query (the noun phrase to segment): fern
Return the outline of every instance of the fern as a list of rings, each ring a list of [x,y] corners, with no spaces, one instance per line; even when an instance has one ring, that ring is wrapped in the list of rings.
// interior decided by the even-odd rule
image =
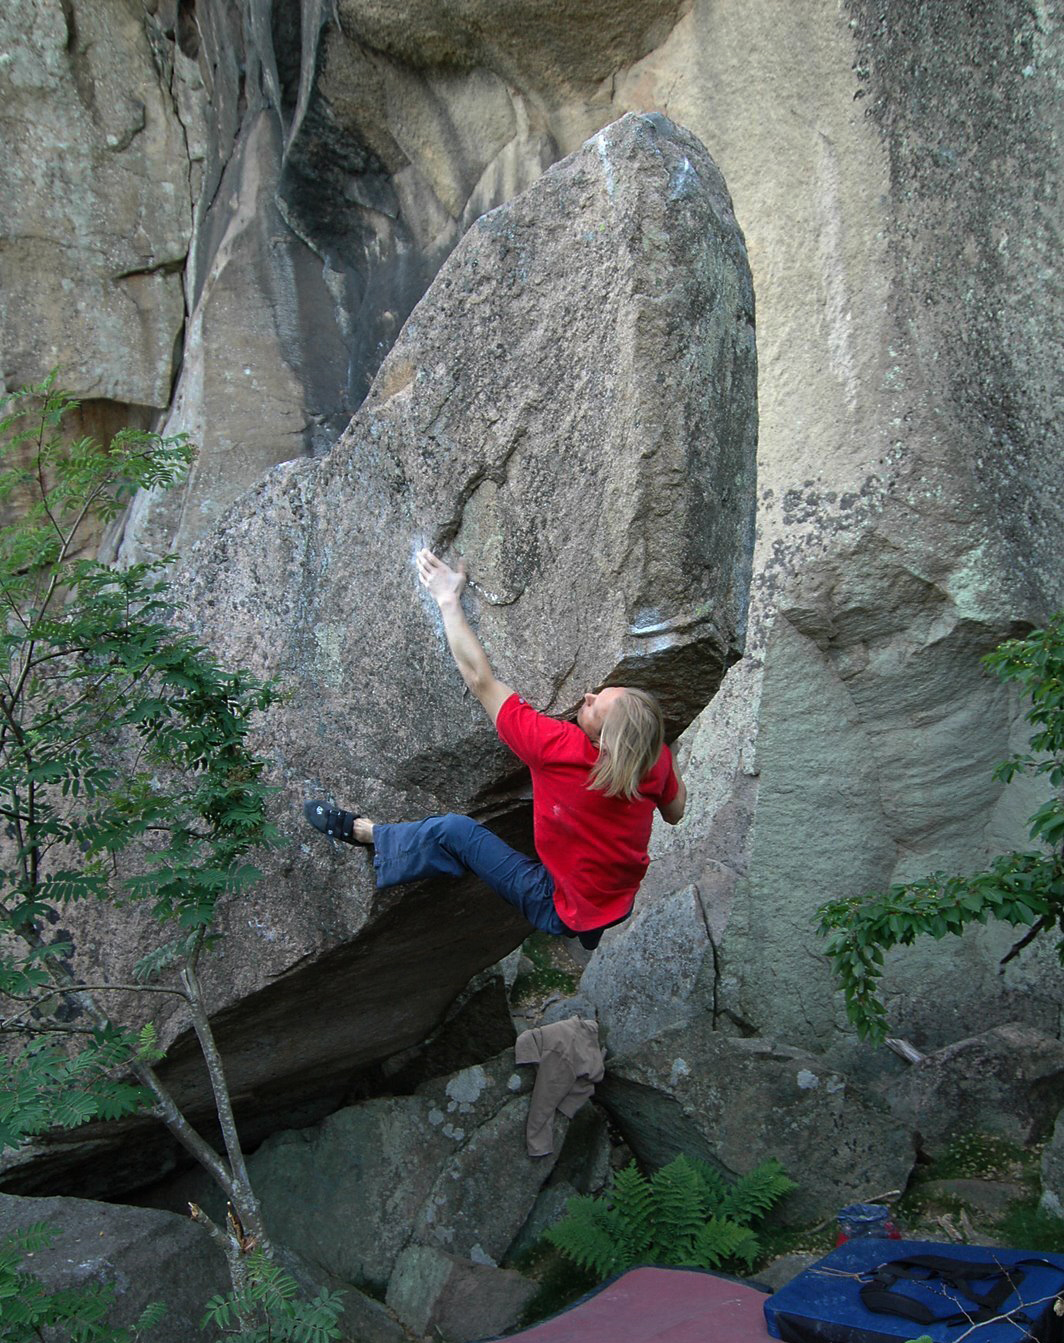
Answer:
[[[299,1286],[286,1270],[258,1250],[249,1256],[247,1283],[241,1290],[213,1297],[207,1304],[202,1326],[222,1330],[233,1343],[328,1343],[342,1337],[337,1322],[343,1310],[342,1295],[323,1289],[310,1301],[299,1298]]]
[[[749,1268],[756,1259],[760,1247],[756,1236],[751,1229],[724,1217],[711,1217],[698,1232],[694,1246],[695,1253],[689,1266],[708,1268],[718,1268],[726,1263],[738,1261]]]
[[[621,1219],[602,1199],[590,1196],[578,1196],[569,1200],[567,1217],[546,1231],[545,1238],[575,1263],[604,1279],[628,1265],[622,1246]]]
[[[656,1261],[676,1263],[689,1259],[699,1232],[706,1222],[707,1208],[702,1185],[697,1174],[685,1157],[681,1155],[655,1173],[651,1181],[654,1204],[653,1209],[654,1234],[651,1257]]]
[[[770,1159],[737,1180],[728,1190],[717,1206],[720,1213],[747,1227],[753,1220],[764,1215],[778,1200],[798,1186],[788,1178],[778,1160]]]
[[[633,1163],[615,1175],[613,1218],[606,1226],[616,1228],[615,1237],[621,1254],[626,1262],[636,1262],[648,1256],[653,1242],[654,1230],[653,1212],[654,1204],[654,1193],[650,1183],[638,1170]]]
[[[49,1291],[40,1279],[22,1267],[22,1260],[51,1245],[59,1233],[46,1223],[37,1223],[5,1236],[0,1243],[0,1343],[39,1343],[44,1337],[69,1339],[71,1343],[137,1343],[144,1332],[155,1327],[165,1314],[165,1306],[158,1302],[147,1306],[132,1329],[113,1325],[108,1321],[117,1291],[113,1283],[95,1283]]]
[[[720,1209],[733,1183],[718,1168],[699,1158],[688,1158],[689,1163],[697,1174],[702,1185],[707,1207]]]
[[[543,1238],[580,1266],[603,1279],[643,1261],[678,1267],[719,1268],[726,1266],[751,1266],[759,1253],[759,1243],[750,1223],[764,1215],[778,1199],[795,1187],[775,1160],[769,1161],[732,1183],[706,1163],[680,1155],[647,1180],[633,1164],[617,1174],[607,1196],[579,1196],[569,1201],[567,1216],[545,1232]]]

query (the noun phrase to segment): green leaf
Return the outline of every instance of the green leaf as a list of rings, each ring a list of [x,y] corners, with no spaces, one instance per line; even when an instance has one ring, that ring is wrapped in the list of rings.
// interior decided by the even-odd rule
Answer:
[[[1030,836],[1046,847],[1039,853],[1004,853],[985,871],[962,876],[940,873],[879,893],[837,898],[822,905],[815,916],[836,981],[842,992],[847,1019],[855,1026],[859,1038],[878,1044],[886,1034],[886,1013],[877,991],[885,951],[920,938],[962,934],[967,925],[995,919],[1016,926],[1031,926],[1044,919],[1043,933],[1064,925],[1064,800],[1058,794],[1043,801],[1030,819]],[[1031,698],[1026,720],[1035,730],[1029,740],[1030,752],[1015,754],[995,767],[994,777],[1006,784],[1020,773],[1047,779],[1057,790],[1064,781],[1064,612],[1057,612],[1045,627],[1021,639],[1009,640],[984,658],[984,665],[1003,681],[1016,681]],[[1064,944],[1057,944],[1064,961]]]
[[[603,1278],[639,1262],[695,1267],[747,1266],[757,1254],[757,1238],[749,1223],[761,1217],[793,1186],[777,1162],[768,1162],[735,1183],[705,1163],[679,1155],[647,1180],[633,1164],[616,1175],[609,1195],[570,1199],[567,1216],[542,1237],[579,1265]]]
[[[37,930],[61,927],[66,906],[89,899],[124,905],[143,899],[165,930],[138,967],[138,979],[157,977],[216,943],[215,911],[222,896],[236,901],[258,876],[251,851],[278,840],[266,817],[265,760],[251,744],[256,717],[273,704],[277,691],[240,669],[226,668],[172,622],[171,557],[118,570],[90,557],[85,543],[142,488],[165,488],[178,480],[194,456],[188,440],[123,430],[105,445],[65,430],[77,402],[60,391],[54,379],[0,398],[0,497],[12,522],[0,528],[0,587],[8,612],[0,628],[6,730],[0,734],[0,805],[11,826],[0,928],[0,991],[20,999],[19,1023],[49,1037],[67,1018],[85,1023],[83,1003],[53,989],[69,985],[70,938],[60,935],[51,946],[37,946]],[[0,1141],[11,1146],[49,1128],[117,1117],[143,1105],[143,1092],[120,1079],[122,1070],[158,1059],[158,1042],[145,1033],[96,1039],[67,1057],[52,1048],[22,1050],[1,1063]]]

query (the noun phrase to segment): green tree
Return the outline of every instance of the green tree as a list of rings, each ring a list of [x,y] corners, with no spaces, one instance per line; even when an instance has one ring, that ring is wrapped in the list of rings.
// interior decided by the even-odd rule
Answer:
[[[106,446],[64,435],[64,419],[77,403],[56,389],[54,378],[0,401],[0,507],[17,499],[21,516],[0,531],[0,803],[7,836],[0,843],[0,1028],[11,1046],[0,1062],[0,1146],[15,1147],[39,1132],[149,1109],[210,1174],[230,1205],[224,1226],[191,1209],[226,1254],[236,1299],[250,1302],[249,1255],[273,1255],[248,1174],[199,975],[201,958],[217,944],[219,900],[239,895],[259,874],[246,855],[275,838],[266,816],[265,764],[248,738],[256,714],[271,705],[276,691],[243,671],[226,669],[174,623],[168,572],[172,559],[117,569],[84,556],[87,535],[119,514],[137,490],[169,488],[188,466],[194,451],[184,439],[123,430]],[[137,1026],[119,1020],[113,1004],[129,1004],[131,993],[176,997],[195,1033],[207,1068],[224,1147],[218,1151],[188,1122],[158,1074],[160,1054],[150,1016]],[[83,901],[148,905],[159,928],[158,941],[123,984],[86,978],[62,928],[69,906]]]
[[[1017,754],[998,764],[994,776],[1005,784],[1021,773],[1047,780],[1049,795],[1030,817],[1029,835],[1040,847],[1002,854],[986,870],[965,876],[936,873],[917,881],[893,886],[886,892],[829,901],[818,910],[819,930],[827,939],[826,952],[845,998],[847,1014],[861,1038],[880,1043],[887,1035],[887,1017],[878,991],[886,950],[912,944],[918,937],[960,934],[973,922],[984,924],[991,918],[1028,929],[1002,960],[1005,964],[1041,934],[1064,933],[1064,611],[1024,638],[1007,641],[983,659],[984,665],[1003,681],[1017,683],[1030,699],[1025,721],[1033,728],[1027,752]],[[1064,963],[1064,936],[1057,943],[1058,956]]]

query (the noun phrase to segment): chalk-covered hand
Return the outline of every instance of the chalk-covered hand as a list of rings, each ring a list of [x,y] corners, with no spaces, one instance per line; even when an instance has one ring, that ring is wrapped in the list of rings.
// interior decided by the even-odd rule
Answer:
[[[467,568],[464,559],[460,561],[457,569],[453,569],[426,548],[422,548],[417,554],[416,561],[420,581],[440,606],[449,600],[457,601],[466,585],[467,577]]]

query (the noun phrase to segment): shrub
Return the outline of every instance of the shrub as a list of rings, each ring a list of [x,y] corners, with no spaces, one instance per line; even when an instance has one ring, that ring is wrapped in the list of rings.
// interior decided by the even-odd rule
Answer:
[[[818,911],[820,933],[827,938],[825,950],[844,995],[847,1014],[860,1037],[879,1044],[887,1034],[886,1012],[878,991],[886,951],[898,945],[911,945],[917,937],[961,934],[968,925],[993,919],[1029,929],[1002,960],[1003,965],[1041,934],[1064,931],[1064,611],[1024,638],[1007,641],[983,659],[984,665],[1004,682],[1016,682],[1031,699],[1025,720],[1035,729],[1029,739],[1029,749],[998,764],[994,775],[1005,784],[1021,772],[1048,780],[1051,794],[1030,817],[1029,835],[1041,848],[1010,852],[996,859],[988,869],[966,877],[937,873],[921,880],[893,886],[886,892],[828,901]],[[1064,963],[1064,936],[1057,943],[1057,954]]]
[[[575,1197],[568,1202],[568,1216],[544,1233],[545,1239],[578,1264],[605,1278],[641,1262],[678,1267],[719,1268],[731,1265],[752,1266],[760,1249],[752,1223],[761,1218],[783,1195],[796,1187],[773,1159],[732,1183],[707,1163],[679,1155],[648,1179],[632,1164],[618,1173],[608,1195]]]

